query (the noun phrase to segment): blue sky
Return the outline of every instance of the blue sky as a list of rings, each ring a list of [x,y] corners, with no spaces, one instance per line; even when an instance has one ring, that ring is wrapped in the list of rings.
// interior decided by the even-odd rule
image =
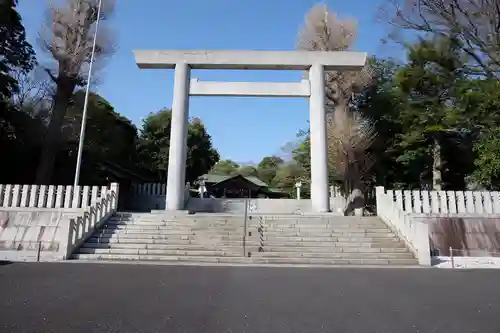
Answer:
[[[116,12],[110,22],[116,33],[117,53],[108,61],[100,83],[94,90],[111,102],[116,111],[129,118],[140,128],[141,119],[149,113],[172,105],[173,70],[139,70],[135,64],[132,49],[238,49],[283,50],[294,49],[297,32],[308,9],[318,1],[312,0],[158,0],[147,0],[139,1],[117,0]],[[297,132],[307,127],[308,113],[308,101],[304,99],[281,98],[217,97],[190,97],[190,116],[201,118],[222,158],[230,158],[239,162],[259,162],[262,157],[278,153],[283,145],[294,140]],[[323,2],[342,17],[353,16],[358,20],[359,28],[355,50],[386,56],[395,51],[386,46],[381,45],[380,40],[386,33],[385,27],[375,22],[375,14],[380,0],[334,0]],[[301,73],[282,71],[195,71],[191,75],[204,80],[235,81],[299,81]],[[37,33],[42,23],[46,2],[42,0],[21,0],[18,8],[23,18],[30,42],[37,48]]]

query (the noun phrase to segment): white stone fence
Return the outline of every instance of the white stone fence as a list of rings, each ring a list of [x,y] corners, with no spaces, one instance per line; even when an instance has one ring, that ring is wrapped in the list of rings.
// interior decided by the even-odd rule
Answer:
[[[140,184],[133,184],[131,187],[131,194],[135,195],[154,196],[165,196],[167,191],[167,184],[165,183],[144,183]]]
[[[74,187],[70,185],[66,186],[60,185],[24,185],[0,184],[0,208],[65,208],[70,209],[83,208],[87,208],[94,202],[107,190],[107,186],[78,186]]]
[[[413,190],[387,190],[386,194],[392,197],[393,202],[404,212],[418,214],[479,214],[500,214],[500,192],[476,191],[435,191]]]
[[[157,210],[164,210],[166,202],[167,184],[165,183],[144,183],[140,184],[132,184],[132,185],[127,197],[127,207],[132,210],[142,211]],[[189,199],[190,193],[190,185],[188,181],[185,188],[184,199],[186,204]]]
[[[491,217],[500,216],[500,192],[476,191],[435,191],[413,190],[387,190],[382,187],[376,187],[377,215],[389,225],[406,243],[422,265],[430,265],[430,252],[431,218],[436,217]]]

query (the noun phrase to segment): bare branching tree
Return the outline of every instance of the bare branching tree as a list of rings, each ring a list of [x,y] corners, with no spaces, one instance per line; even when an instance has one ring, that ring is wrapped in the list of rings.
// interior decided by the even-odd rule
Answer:
[[[389,0],[381,7],[380,18],[387,22],[395,28],[391,32],[390,36],[397,41],[406,39],[405,35],[400,32],[414,31],[435,36],[442,36],[451,38],[470,59],[469,68],[472,73],[490,76],[497,76],[500,70],[500,2],[496,0]]]
[[[14,77],[18,83],[19,90],[11,96],[11,103],[14,105],[20,110],[34,114],[41,110],[50,110],[52,101],[53,89],[51,82],[47,76],[41,68],[36,68],[36,69],[28,73],[18,70],[11,72],[12,77]]]
[[[85,85],[91,57],[94,35],[96,27],[99,0],[62,0],[49,3],[47,19],[40,32],[40,39],[42,47],[49,55],[53,62],[45,69],[55,85],[54,101],[49,124],[44,140],[40,163],[37,173],[37,183],[46,184],[50,182],[56,155],[60,147],[61,129],[69,102],[76,87]],[[114,0],[102,0],[102,4],[98,34],[95,51],[95,65],[102,65],[102,60],[114,53],[115,48],[110,31],[105,23],[112,13],[114,8]]]
[[[368,150],[375,140],[377,134],[375,130],[374,122],[369,119],[363,119],[355,112],[348,112],[341,122],[335,120],[331,114],[327,117],[328,139],[329,167],[337,172],[342,177],[345,191],[349,194],[346,211],[364,206],[364,197],[363,193],[369,172],[375,162]]]
[[[329,165],[343,179],[345,190],[350,194],[350,208],[355,200],[358,205],[364,206],[362,180],[363,174],[367,172],[372,163],[367,150],[374,140],[375,134],[373,124],[357,115],[353,112],[352,107],[353,96],[367,87],[373,80],[373,70],[367,65],[360,71],[326,71],[325,78],[326,106],[329,112],[327,131],[329,151]],[[326,5],[320,4],[312,7],[305,17],[305,23],[299,33],[298,48],[313,51],[347,51],[351,50],[356,35],[357,27],[357,22],[353,18],[341,19],[335,14],[329,11]]]

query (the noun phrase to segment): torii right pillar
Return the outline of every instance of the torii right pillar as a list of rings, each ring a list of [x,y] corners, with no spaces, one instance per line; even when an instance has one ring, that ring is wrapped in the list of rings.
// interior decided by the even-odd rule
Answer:
[[[312,211],[317,212],[330,212],[328,173],[327,136],[326,131],[325,88],[324,66],[320,64],[313,64],[309,70],[310,92],[310,142],[311,164],[311,195]]]

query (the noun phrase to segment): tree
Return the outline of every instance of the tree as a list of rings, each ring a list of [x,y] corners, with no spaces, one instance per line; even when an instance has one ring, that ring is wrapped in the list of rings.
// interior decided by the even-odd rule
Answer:
[[[32,70],[36,63],[35,53],[31,45],[27,42],[25,30],[19,14],[16,10],[17,0],[5,0],[0,2],[0,94],[0,102],[6,102],[19,89],[18,84],[15,78],[11,76],[11,72],[16,70],[26,73]]]
[[[348,193],[352,192],[353,202],[357,196],[361,201],[362,193],[355,193],[355,191],[362,191],[364,188],[363,184],[367,181],[366,177],[374,162],[368,150],[374,141],[376,136],[374,122],[369,119],[357,119],[358,115],[354,114],[346,117],[343,121],[336,123],[333,121],[333,117],[328,117],[328,125],[331,129],[328,133],[329,153],[332,157],[329,159],[330,165],[330,169],[335,171],[334,178],[343,180],[344,190]],[[363,200],[359,205],[364,206]]]
[[[397,91],[399,95],[399,117],[403,131],[399,137],[399,146],[405,150],[397,159],[408,166],[414,163],[422,165],[422,159],[431,158],[432,189],[442,190],[442,172],[444,168],[442,149],[443,143],[450,134],[459,134],[463,127],[465,116],[456,105],[457,90],[464,78],[463,70],[464,66],[459,53],[454,43],[447,39],[439,39],[437,40],[422,40],[409,48],[408,59],[408,64],[404,66],[396,73],[395,82]]]
[[[119,165],[130,168],[135,162],[136,145],[138,140],[137,128],[132,124],[130,120],[122,116],[114,110],[114,107],[103,97],[95,93],[90,93],[89,98],[87,118],[87,123],[85,131],[84,150],[90,153],[96,158],[104,159]],[[79,90],[74,95],[69,105],[62,132],[64,138],[68,145],[68,149],[72,150],[72,154],[76,156],[79,137],[80,133],[85,92],[84,90]]]
[[[11,97],[11,104],[15,106],[18,109],[33,114],[50,110],[52,101],[52,88],[49,81],[44,76],[44,72],[40,71],[40,67],[39,67],[27,73],[20,69],[17,69],[12,72],[12,77],[18,82],[18,89]],[[45,117],[48,115],[42,115]]]
[[[500,22],[499,0],[389,0],[383,8],[386,15],[385,19],[393,26],[403,31],[412,31],[424,34],[428,37],[441,37],[448,38],[458,48],[466,54],[468,61],[464,64],[470,73],[479,74],[484,74],[488,76],[496,76],[500,69],[500,32],[498,28]],[[393,36],[399,37],[397,31],[393,31]],[[401,36],[404,41],[407,36]]]
[[[500,158],[500,152],[497,145],[500,132],[499,128],[500,120],[500,82],[495,78],[491,79],[476,79],[468,80],[466,85],[461,86],[458,95],[458,104],[463,110],[462,112],[468,116],[465,119],[465,126],[470,134],[475,157],[473,170],[471,180],[478,186],[492,190],[500,190],[500,181],[498,169]],[[464,160],[464,154],[454,154],[459,156],[458,160]]]
[[[227,159],[225,160],[221,160],[214,164],[210,171],[211,174],[222,175],[230,175],[235,174],[238,170],[240,166],[235,162],[231,160]]]
[[[300,181],[302,184],[302,193],[310,193],[311,169],[310,141],[309,136],[309,132],[300,131],[297,137],[302,138],[300,143],[294,150],[292,154],[293,161],[298,169],[296,181]],[[305,194],[304,197],[308,197]]]
[[[138,146],[138,158],[143,167],[153,171],[157,174],[158,180],[165,181],[167,176],[170,144],[171,116],[171,109],[163,109],[156,113],[151,113],[143,122],[143,127],[141,131]],[[188,148],[186,166],[186,181],[192,182],[200,176],[208,172],[216,164],[219,159],[219,153],[212,147],[211,138],[199,118],[193,118],[188,125],[188,137],[187,142]]]
[[[199,118],[193,118],[190,123],[188,129],[188,138],[187,142],[188,148],[186,167],[187,167],[186,174],[186,180],[192,183],[200,176],[208,172],[219,160],[220,156],[216,149],[213,149],[211,137],[207,132],[204,125]]]
[[[258,172],[258,178],[264,182],[270,185],[274,185],[274,179],[280,166],[284,163],[283,159],[279,157],[275,156],[268,156],[264,157],[258,165],[257,174]]]
[[[171,116],[171,109],[163,109],[155,113],[151,113],[143,120],[137,148],[138,154],[138,160],[142,167],[149,169],[155,172],[159,181],[165,181],[167,176],[168,166],[168,161],[170,142]]]
[[[325,78],[326,106],[330,112],[327,130],[329,140],[328,145],[329,165],[335,169],[335,173],[339,174],[345,185],[345,190],[350,193],[350,200],[359,202],[359,205],[364,205],[363,184],[361,180],[365,175],[370,157],[366,152],[373,141],[375,135],[372,126],[364,126],[369,122],[353,112],[353,96],[361,92],[371,83],[373,76],[371,66],[366,66],[360,71],[326,71]],[[313,51],[349,51],[353,44],[356,32],[356,21],[352,19],[339,19],[335,13],[330,13],[326,5],[316,5],[306,14],[304,26],[299,32],[298,48]]]
[[[43,48],[50,56],[55,64],[54,68],[47,68],[48,73],[56,86],[53,107],[43,145],[43,149],[37,175],[37,183],[42,184],[50,183],[57,151],[60,147],[61,130],[69,103],[76,87],[85,85],[86,81],[87,70],[90,63],[98,10],[98,0],[65,0],[65,5],[60,6],[50,5],[48,18],[40,33]],[[113,11],[114,5],[113,0],[103,0],[100,18],[99,32],[96,44],[95,55],[97,60],[113,53],[114,49],[109,33],[104,24]]]
[[[378,184],[383,185],[389,188],[401,188],[408,184],[408,169],[396,160],[400,153],[400,149],[396,143],[398,134],[402,133],[402,128],[398,118],[399,112],[397,100],[394,87],[394,78],[396,73],[403,64],[393,59],[381,59],[373,58],[369,60],[374,73],[374,80],[363,93],[356,96],[355,103],[357,110],[367,118],[373,119],[375,130],[377,135],[369,150],[372,157],[373,165],[372,171],[375,177],[374,181]]]
[[[253,166],[241,166],[236,172],[240,175],[246,177],[250,176],[254,177],[258,177],[258,170]]]
[[[472,175],[472,179],[479,185],[489,190],[500,190],[500,126],[486,131],[482,134],[480,139],[476,144],[474,148],[477,157],[474,163],[476,167]]]
[[[25,176],[27,167],[33,164],[32,156],[35,152],[32,144],[39,141],[38,133],[43,126],[39,120],[23,112],[19,108],[12,104],[12,99],[19,91],[19,83],[13,73],[18,72],[25,75],[31,71],[36,64],[35,53],[31,45],[27,42],[25,30],[20,16],[16,9],[17,0],[5,0],[0,2],[0,157],[2,168],[1,183],[23,183],[30,178]]]
[[[283,191],[287,193],[292,197],[295,197],[296,193],[295,185],[302,174],[302,171],[298,165],[294,163],[287,163],[282,165],[277,169],[275,177],[273,180],[273,185]],[[301,197],[306,198],[310,196],[309,187],[305,186],[301,188]]]
[[[265,156],[258,165],[258,168],[261,169],[267,169],[269,168],[276,169],[281,165],[284,163],[283,159],[277,156]]]

